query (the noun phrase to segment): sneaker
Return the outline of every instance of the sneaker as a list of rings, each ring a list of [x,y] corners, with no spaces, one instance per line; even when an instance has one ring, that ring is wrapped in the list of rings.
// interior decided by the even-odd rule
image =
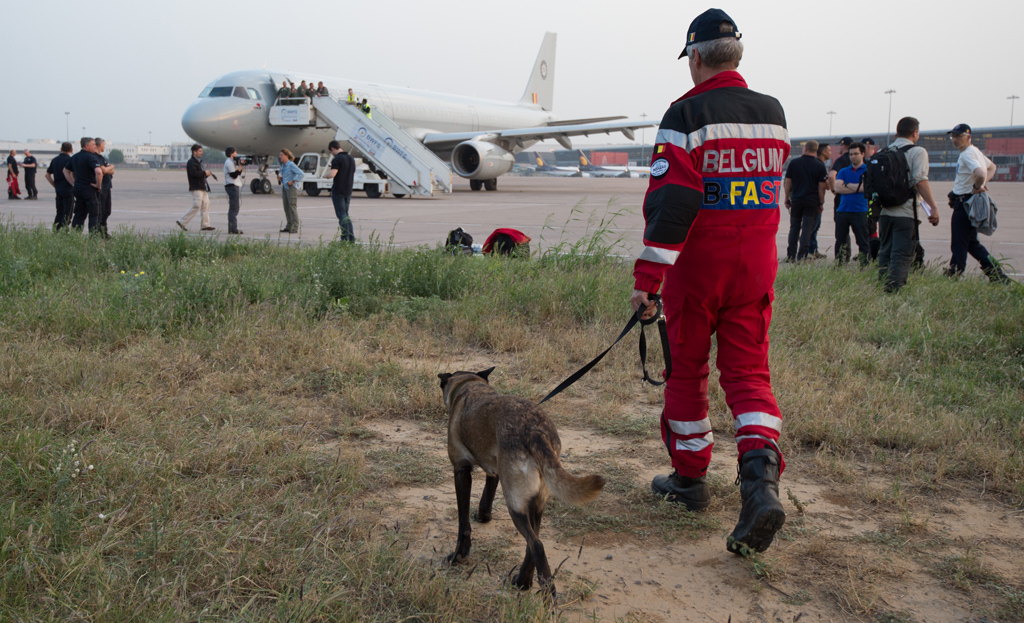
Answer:
[[[741,488],[742,505],[738,522],[732,533],[727,540],[727,550],[735,554],[746,555],[751,552],[764,552],[772,543],[775,535],[784,525],[786,516],[778,496],[779,456],[773,449],[761,449],[747,452],[743,455],[739,470],[738,482]]]
[[[237,230],[235,231],[229,231],[228,234],[233,235],[240,235],[244,233],[243,231]]]
[[[211,226],[201,227],[201,231],[214,231],[217,229],[216,228]]]
[[[184,231],[188,231],[187,227],[179,220],[175,223]]]
[[[690,511],[695,512],[703,511],[709,506],[711,498],[708,484],[705,477],[693,478],[681,476],[676,472],[666,475],[659,475],[654,478],[651,485],[652,492],[656,495],[665,499],[670,502],[682,504]]]

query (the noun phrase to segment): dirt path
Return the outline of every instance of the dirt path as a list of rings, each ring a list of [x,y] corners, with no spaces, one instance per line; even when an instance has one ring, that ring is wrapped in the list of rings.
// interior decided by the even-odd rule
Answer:
[[[726,552],[724,537],[732,528],[740,504],[735,479],[735,451],[728,439],[720,440],[711,470],[712,488],[718,498],[695,529],[672,527],[672,516],[687,515],[647,494],[650,478],[668,468],[660,440],[624,440],[584,430],[562,429],[563,462],[572,473],[602,472],[609,481],[596,502],[582,512],[550,505],[542,534],[552,567],[563,563],[556,577],[562,611],[572,621],[625,618],[634,621],[810,621],[978,621],[981,616],[998,616],[1007,599],[994,587],[1000,577],[1021,585],[1018,553],[1024,546],[1024,516],[977,492],[941,490],[927,497],[902,495],[884,474],[865,465],[846,484],[817,480],[814,460],[791,460],[781,488],[789,522],[772,548],[756,560],[745,560]],[[380,521],[413,541],[410,551],[436,565],[453,549],[456,532],[456,504],[443,426],[402,420],[364,423],[375,435],[366,441],[372,476],[380,481],[376,501],[387,506]],[[505,511],[499,488],[493,522],[473,525],[473,551],[465,572],[493,575],[496,587],[519,563],[525,546]],[[416,473],[415,486],[401,484],[408,469]],[[482,489],[482,473],[475,472],[474,501]],[[388,459],[398,453],[405,462]]]

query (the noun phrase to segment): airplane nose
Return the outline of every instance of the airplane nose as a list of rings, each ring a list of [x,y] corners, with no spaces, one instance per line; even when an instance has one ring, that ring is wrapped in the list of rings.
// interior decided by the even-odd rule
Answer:
[[[236,98],[205,98],[194,101],[186,110],[181,120],[182,128],[188,136],[197,142],[210,147],[222,148],[230,144],[232,133],[240,129],[243,118],[252,112],[253,106],[250,102]]]

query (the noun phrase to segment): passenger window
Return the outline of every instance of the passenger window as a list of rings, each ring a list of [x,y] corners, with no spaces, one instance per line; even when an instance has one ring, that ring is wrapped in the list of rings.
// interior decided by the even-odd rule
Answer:
[[[259,93],[256,89],[252,88],[247,88],[247,91],[250,97],[250,99],[256,100],[260,100],[261,98]]]
[[[233,92],[233,96],[243,99],[250,99],[244,87],[235,87]]]
[[[229,87],[213,87],[208,95],[208,97],[229,97],[232,95],[233,87],[227,86]]]

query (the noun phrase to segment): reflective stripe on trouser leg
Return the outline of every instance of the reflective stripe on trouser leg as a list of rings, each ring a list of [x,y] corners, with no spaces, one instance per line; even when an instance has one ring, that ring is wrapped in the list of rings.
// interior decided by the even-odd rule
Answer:
[[[734,416],[737,448],[740,458],[747,451],[769,447],[780,455],[780,473],[785,467],[777,443],[781,432],[781,413],[772,392],[768,360],[768,329],[770,325],[773,293],[769,292],[762,297],[745,304],[724,308],[719,311],[717,337],[718,348],[717,365],[721,373],[720,382],[726,396],[726,401]]]
[[[662,415],[662,434],[674,468],[681,476],[695,478],[705,474],[711,459],[714,439],[708,417],[708,400],[707,395],[712,319],[703,307],[691,297],[681,297],[672,301],[673,305],[666,308],[673,372],[666,385],[665,394],[665,408]]]

